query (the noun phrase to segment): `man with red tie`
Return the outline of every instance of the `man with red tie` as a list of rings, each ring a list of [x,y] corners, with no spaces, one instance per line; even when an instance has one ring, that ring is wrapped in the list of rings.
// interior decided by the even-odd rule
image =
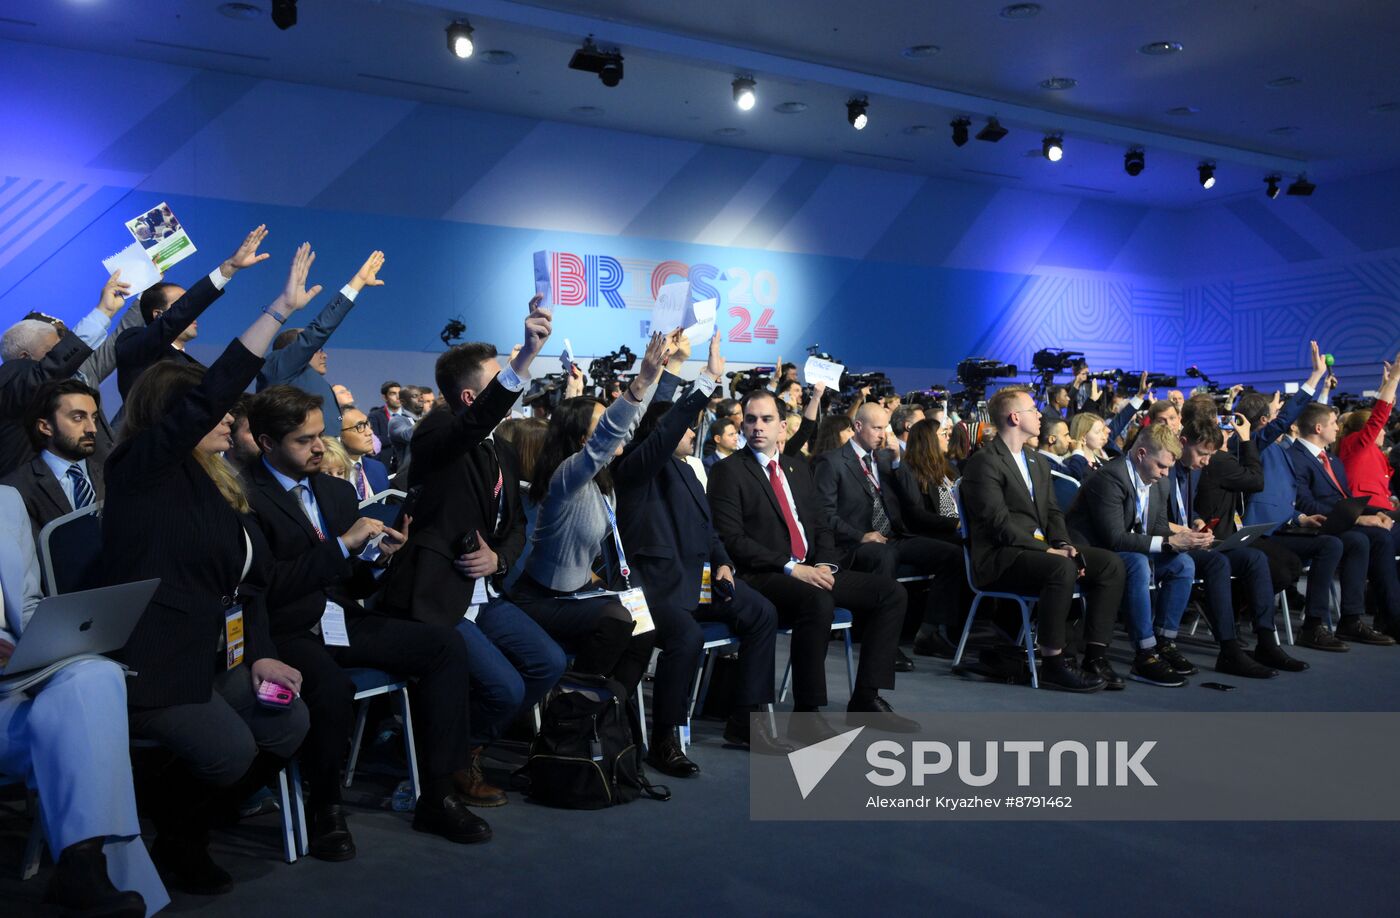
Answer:
[[[782,455],[777,440],[784,424],[773,392],[761,389],[750,392],[742,402],[742,427],[747,446],[711,467],[708,491],[714,525],[741,578],[776,605],[781,626],[792,628],[793,697],[796,712],[815,712],[827,703],[825,659],[835,607],[847,608],[864,627],[855,687],[846,710],[875,716],[875,723],[864,717],[861,722],[896,732],[915,732],[917,723],[894,713],[878,691],[894,689],[897,644],[908,598],[903,587],[889,577],[840,569],[833,536],[820,510],[820,502],[807,464]],[[818,734],[794,736],[802,742],[815,742],[835,734],[817,718],[795,719],[793,728]]]
[[[1314,402],[1305,407],[1297,422],[1300,436],[1291,447],[1291,458],[1297,494],[1295,507],[1301,514],[1317,517],[1328,515],[1339,500],[1353,496],[1341,461],[1329,455],[1327,450],[1337,439],[1339,425],[1335,408]],[[1396,556],[1397,548],[1392,535],[1394,520],[1385,513],[1372,510],[1358,518],[1354,530],[1367,538],[1370,550],[1368,577],[1378,600],[1373,612],[1378,626],[1382,631],[1400,626],[1400,580],[1397,576]],[[1347,614],[1345,609],[1336,629],[1336,637],[1341,640],[1380,645],[1395,645],[1395,639],[1368,626],[1360,614]]]

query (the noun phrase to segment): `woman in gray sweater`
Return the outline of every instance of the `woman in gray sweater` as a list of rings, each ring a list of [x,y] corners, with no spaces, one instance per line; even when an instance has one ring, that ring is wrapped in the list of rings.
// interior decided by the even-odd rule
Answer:
[[[567,651],[574,655],[573,671],[610,676],[633,693],[648,663],[653,648],[654,628],[634,636],[632,615],[615,594],[575,599],[575,594],[627,589],[614,537],[615,502],[608,464],[630,439],[672,350],[667,336],[657,333],[651,337],[637,377],[608,408],[592,397],[567,398],[552,414],[544,444],[535,465],[529,492],[538,507],[528,562],[511,595],[515,602]]]

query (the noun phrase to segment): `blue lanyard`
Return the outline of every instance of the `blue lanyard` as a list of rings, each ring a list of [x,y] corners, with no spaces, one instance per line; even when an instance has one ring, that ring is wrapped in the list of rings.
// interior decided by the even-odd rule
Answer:
[[[607,498],[600,493],[617,550],[620,572],[624,578],[627,589],[631,590],[630,583],[630,568],[627,562],[617,525],[614,511]]]

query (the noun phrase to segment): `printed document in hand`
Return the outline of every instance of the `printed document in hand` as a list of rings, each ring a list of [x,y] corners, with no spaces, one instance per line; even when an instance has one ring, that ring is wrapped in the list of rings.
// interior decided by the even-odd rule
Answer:
[[[197,251],[183,225],[173,213],[167,203],[163,202],[154,208],[128,221],[126,226],[141,247],[146,250],[156,268],[162,273],[168,272],[171,267]]]

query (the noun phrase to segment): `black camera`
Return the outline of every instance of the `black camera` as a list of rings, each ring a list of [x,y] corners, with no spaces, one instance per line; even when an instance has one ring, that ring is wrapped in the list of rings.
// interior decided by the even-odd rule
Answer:
[[[970,357],[960,362],[956,369],[958,382],[966,387],[981,384],[984,388],[987,381],[997,378],[1010,378],[1018,375],[1018,370],[1015,365],[980,357]]]
[[[730,389],[734,396],[739,398],[751,391],[769,387],[773,377],[777,372],[777,366],[756,366],[747,370],[732,371],[726,374],[726,378],[730,380]]]
[[[602,389],[606,390],[613,381],[623,372],[630,370],[635,364],[637,356],[624,344],[617,351],[594,358],[590,363],[588,374],[593,384]]]
[[[1037,372],[1054,374],[1070,369],[1077,363],[1085,359],[1084,353],[1054,348],[1045,348],[1035,353],[1032,358],[1032,365]]]

